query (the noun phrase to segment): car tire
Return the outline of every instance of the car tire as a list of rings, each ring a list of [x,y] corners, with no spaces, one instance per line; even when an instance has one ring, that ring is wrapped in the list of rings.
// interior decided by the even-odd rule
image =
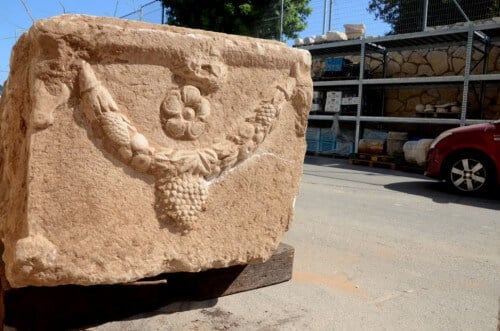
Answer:
[[[472,152],[458,154],[450,158],[446,163],[444,170],[444,177],[449,188],[458,193],[465,194],[482,194],[489,191],[494,181],[494,172],[492,169],[491,163],[488,158],[478,153]]]

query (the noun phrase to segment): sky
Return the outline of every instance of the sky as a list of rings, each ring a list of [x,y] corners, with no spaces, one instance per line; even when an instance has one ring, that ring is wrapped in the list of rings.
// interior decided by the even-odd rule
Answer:
[[[132,19],[141,19],[141,12],[143,21],[155,23],[161,23],[161,6],[156,4],[146,6],[140,11],[140,7],[152,1],[149,0],[24,0],[0,0],[1,7],[9,9],[0,11],[0,86],[7,79],[9,71],[9,60],[12,47],[20,36],[32,26],[34,20],[42,19],[61,14],[83,14],[99,16],[122,17],[137,11],[137,12],[125,18]],[[389,31],[389,27],[382,22],[376,20],[366,10],[368,0],[332,0],[331,30],[344,31],[343,23],[362,23],[366,25],[366,34],[373,36],[382,35]],[[307,29],[300,33],[301,38],[314,35],[319,35],[323,33],[323,26],[324,0],[311,0],[310,4],[314,12],[309,16]],[[330,0],[327,0],[327,13],[329,6]],[[328,17],[325,24],[328,31]]]

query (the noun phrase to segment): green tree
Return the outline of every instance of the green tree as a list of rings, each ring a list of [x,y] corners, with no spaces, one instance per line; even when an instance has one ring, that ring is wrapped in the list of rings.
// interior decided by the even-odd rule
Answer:
[[[280,23],[281,0],[214,0],[210,1],[188,0],[162,0],[165,7],[168,24],[243,35],[274,39],[279,39]],[[309,5],[310,0],[284,0],[283,35],[287,38],[296,38],[299,32],[306,28],[306,20],[312,11]]]
[[[375,17],[384,21],[391,25],[393,34],[402,33],[414,32],[423,30],[424,1],[420,0],[370,0],[368,7],[368,11],[375,14]],[[428,9],[427,26],[446,25],[465,21],[465,19],[455,4],[452,0],[428,0]],[[484,19],[500,15],[500,0],[456,0],[464,12],[471,21]]]

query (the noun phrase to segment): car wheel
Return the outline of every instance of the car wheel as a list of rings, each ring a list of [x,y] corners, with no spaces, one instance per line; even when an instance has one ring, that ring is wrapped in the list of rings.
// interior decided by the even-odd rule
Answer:
[[[482,193],[488,190],[492,182],[493,172],[490,167],[490,163],[487,158],[479,154],[473,153],[469,153],[467,154],[461,154],[450,159],[445,170],[445,179],[449,186],[455,191],[461,193],[470,193],[468,194]]]

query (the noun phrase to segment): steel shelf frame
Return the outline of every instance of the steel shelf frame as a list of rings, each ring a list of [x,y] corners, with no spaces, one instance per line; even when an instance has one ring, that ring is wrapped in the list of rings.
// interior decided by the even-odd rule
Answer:
[[[397,123],[420,124],[441,124],[458,125],[462,122],[459,118],[454,119],[452,118],[436,118],[414,117],[395,117],[373,116],[360,116],[359,119],[362,122],[390,123]],[[331,121],[335,120],[336,115],[310,115],[308,120],[326,120]],[[338,120],[342,121],[351,122],[356,122],[359,118],[356,116],[338,116]],[[470,119],[466,119],[466,125],[488,122],[487,120]]]
[[[310,115],[309,120],[332,120],[336,118],[341,121],[355,122],[355,142],[354,151],[358,152],[358,144],[362,122],[394,123],[425,124],[467,125],[486,122],[488,120],[467,119],[467,107],[470,82],[479,82],[481,86],[481,109],[484,95],[484,83],[489,82],[500,82],[500,74],[488,74],[486,69],[489,51],[492,43],[500,43],[500,23],[488,23],[479,25],[469,24],[447,28],[440,28],[412,33],[379,37],[371,37],[354,40],[340,41],[301,46],[300,48],[308,50],[312,56],[337,55],[359,55],[360,59],[359,68],[359,75],[357,79],[343,79],[319,81],[313,81],[313,88],[342,87],[350,87],[358,90],[358,99],[355,116],[329,115]],[[420,84],[450,84],[462,86],[462,107],[458,118],[395,117],[379,116],[364,116],[362,107],[364,86],[387,86],[416,85]],[[423,48],[427,46],[437,47],[441,45],[465,45],[465,60],[464,75],[421,77],[385,78],[385,68],[387,53],[393,51]],[[364,78],[365,58],[374,53],[382,54],[383,78]],[[482,53],[482,57],[478,62],[483,64],[482,74],[471,74],[472,50]]]

